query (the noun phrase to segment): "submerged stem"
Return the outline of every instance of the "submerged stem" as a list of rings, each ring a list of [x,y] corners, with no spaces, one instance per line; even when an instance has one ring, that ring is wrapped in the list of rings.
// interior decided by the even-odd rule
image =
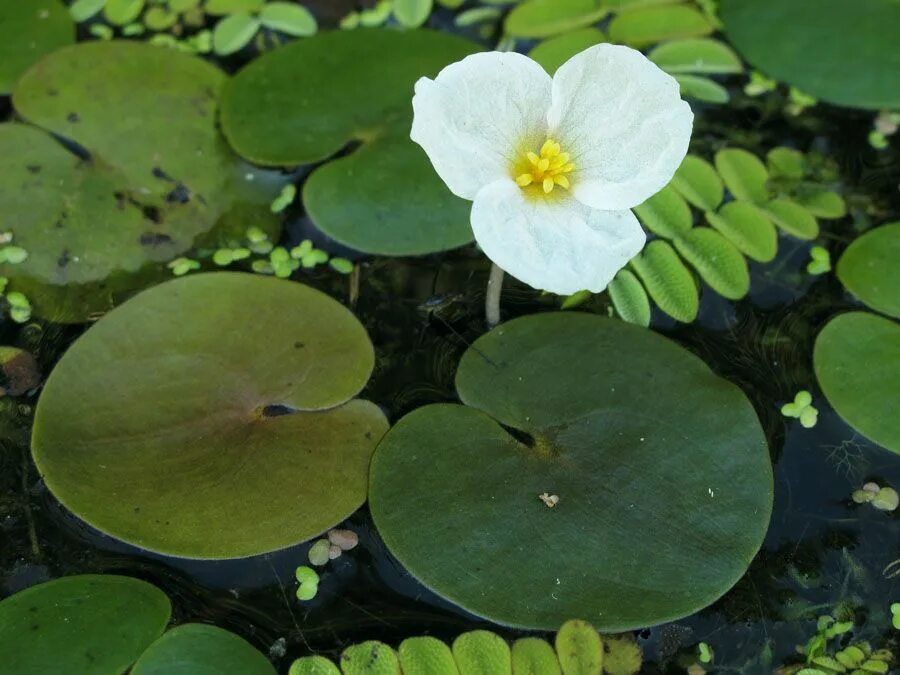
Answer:
[[[492,263],[491,269],[486,292],[485,308],[486,320],[489,329],[500,323],[500,301],[504,272],[498,265]]]

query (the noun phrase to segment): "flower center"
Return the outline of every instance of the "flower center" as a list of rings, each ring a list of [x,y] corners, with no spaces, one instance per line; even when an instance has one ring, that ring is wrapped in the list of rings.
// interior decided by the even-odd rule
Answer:
[[[541,186],[545,194],[551,193],[556,185],[568,190],[570,184],[566,175],[574,170],[574,165],[569,162],[570,157],[569,153],[561,152],[560,144],[551,139],[547,139],[541,147],[539,155],[531,151],[527,152],[523,160],[516,166],[515,181],[520,187],[525,188],[530,185]]]

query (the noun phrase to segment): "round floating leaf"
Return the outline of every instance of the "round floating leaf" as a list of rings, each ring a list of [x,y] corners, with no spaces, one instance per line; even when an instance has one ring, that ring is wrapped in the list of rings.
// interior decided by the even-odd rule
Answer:
[[[393,5],[394,16],[401,25],[410,28],[417,28],[425,23],[432,10],[433,0],[394,0]]]
[[[529,52],[529,57],[538,62],[551,76],[564,63],[571,57],[592,46],[606,41],[606,37],[603,32],[595,28],[582,28],[542,41]]]
[[[105,6],[107,0],[75,0],[69,6],[69,12],[72,18],[77,22],[83,22],[95,15]]]
[[[57,0],[30,0],[24,1],[13,0],[0,3],[0,95],[10,92],[18,77],[30,66],[46,54],[75,41],[75,26],[66,8]]]
[[[715,169],[709,162],[695,155],[688,154],[674,175],[671,186],[676,190],[689,202],[702,210],[709,211],[714,211],[722,201],[724,194],[724,186]]]
[[[626,269],[621,269],[610,284],[607,289],[616,311],[623,320],[642,326],[649,326],[651,315],[651,310],[648,297],[643,287],[633,273]]]
[[[774,259],[777,251],[777,233],[773,224],[762,210],[748,202],[738,200],[727,203],[716,213],[707,212],[705,216],[710,225],[723,235],[743,253],[754,260],[761,262],[768,262]]]
[[[398,648],[398,653],[401,669],[404,675],[459,675],[451,649],[444,642],[432,637],[424,636],[409,638],[403,641]]]
[[[555,638],[555,644],[557,653],[564,675],[595,675],[602,672],[603,654],[603,646],[600,637],[595,629],[589,624],[580,620],[568,620],[560,629]]]
[[[745,296],[749,290],[750,282],[748,266],[740,251],[718,232],[710,228],[698,227],[691,230],[675,240],[676,249],[698,272],[703,280],[720,295],[730,299],[739,299]]]
[[[291,545],[323,532],[352,513],[364,500],[368,460],[387,424],[380,410],[368,401],[350,400],[366,383],[374,362],[372,347],[362,326],[349,311],[324,294],[302,285],[269,277],[224,272],[185,276],[145,291],[109,313],[73,344],[51,374],[39,400],[32,442],[34,458],[49,488],[62,503],[97,529],[149,550],[194,558],[225,558],[253,555]]]
[[[515,37],[540,38],[564,33],[596,23],[610,11],[603,0],[527,0],[517,5],[507,16],[504,25],[506,33]]]
[[[84,575],[65,577],[31,587],[0,602],[0,675],[19,675],[62,672],[71,675],[117,675],[125,671],[162,632],[170,618],[171,606],[165,594],[154,586],[141,580],[116,575]]]
[[[224,673],[239,673],[243,675],[275,675],[276,671],[267,658],[242,638],[226,630],[214,626],[202,624],[184,624],[167,632],[149,647],[140,658],[131,671],[131,675],[220,675]]]
[[[670,73],[723,74],[741,73],[743,69],[740,59],[728,46],[715,39],[702,38],[671,41],[657,46],[647,56],[660,67]]]
[[[560,665],[556,654],[553,649],[544,639],[532,638],[522,638],[513,643],[511,650],[511,665],[515,675],[561,675]]]
[[[722,0],[721,16],[730,40],[749,62],[768,75],[795,86],[811,96],[837,104],[873,109],[900,108],[900,53],[897,49],[900,6],[895,0],[860,0],[851,4],[844,0]]]
[[[829,322],[816,339],[813,362],[817,378],[825,396],[838,413],[856,430],[888,449],[900,454],[900,417],[896,413],[896,405],[900,397],[900,324],[885,318],[865,312],[851,312],[837,317]]]
[[[221,56],[226,56],[238,51],[250,43],[260,28],[261,22],[256,16],[243,12],[230,15],[222,19],[215,25],[212,35],[212,43],[214,52]]]
[[[318,26],[315,18],[311,12],[301,5],[285,2],[269,2],[263,6],[259,18],[263,26],[293,36],[310,36],[316,33]]]
[[[771,175],[778,177],[782,177],[794,180],[799,180],[803,178],[807,170],[807,166],[805,156],[800,152],[791,148],[783,147],[776,147],[769,151],[766,156],[768,168]]]
[[[206,0],[203,8],[205,13],[215,16],[222,16],[239,13],[259,13],[263,8],[266,0]]]
[[[815,217],[803,207],[788,198],[779,198],[765,204],[763,209],[779,228],[792,236],[805,240],[813,240],[819,235],[819,227]]]
[[[257,163],[276,166],[301,164],[325,160],[355,140],[363,144],[352,153],[328,163],[313,172],[303,189],[303,200],[315,224],[332,237],[357,250],[388,255],[415,255],[458,247],[473,239],[468,220],[470,204],[452,195],[432,169],[424,152],[409,139],[412,112],[410,101],[415,81],[422,76],[434,76],[443,66],[477,50],[474,44],[450,35],[422,30],[401,32],[384,29],[326,32],[269,52],[246,67],[227,86],[222,99],[222,129],[238,153]]]
[[[631,265],[645,286],[647,291],[662,311],[679,321],[686,323],[692,322],[696,318],[699,307],[698,290],[691,273],[670,244],[661,240],[656,240],[649,243],[641,253],[630,261]]]
[[[145,0],[107,0],[104,6],[104,17],[107,21],[115,26],[123,26],[136,20],[139,16],[145,5]]]
[[[400,675],[400,666],[398,658],[394,650],[384,643],[375,640],[352,645],[344,650],[340,658],[341,669],[344,675]]]
[[[665,5],[616,14],[609,26],[610,39],[616,43],[629,45],[637,48],[663,41],[684,38],[705,36],[713,32],[714,28],[702,13],[687,5]]]
[[[671,239],[688,230],[692,227],[692,215],[689,207],[686,202],[673,187],[670,185],[665,187],[642,204],[634,208],[635,213],[643,225],[653,233],[665,238]]]
[[[378,530],[397,559],[428,587],[469,611],[499,623],[552,630],[570,616],[581,616],[605,630],[615,631],[660,623],[693,613],[719,597],[743,574],[762,542],[772,505],[772,475],[764,436],[751,404],[737,388],[716,376],[695,356],[650,330],[591,314],[565,312],[528,316],[503,324],[478,340],[462,357],[455,382],[464,405],[437,404],[418,409],[400,420],[379,445],[370,470],[370,507]]]
[[[677,74],[673,76],[679,84],[682,96],[706,102],[719,104],[728,102],[730,98],[727,89],[716,82],[708,78],[694,75],[684,74]]]
[[[840,259],[837,266],[837,274],[844,286],[864,303],[873,309],[896,318],[900,318],[900,240],[900,221],[881,226],[864,234],[852,242]]]
[[[275,235],[279,224],[267,207],[283,180],[251,170],[231,152],[215,127],[218,92],[225,80],[224,73],[198,58],[137,42],[86,42],[61,49],[41,60],[20,78],[12,98],[18,114],[39,128],[16,123],[0,124],[0,230],[13,230],[16,244],[30,252],[25,263],[0,266],[0,275],[11,278],[10,288],[25,293],[39,316],[58,321],[84,321],[93,313],[108,310],[117,296],[171,275],[164,265],[196,245],[213,241],[236,229],[242,236],[248,221]],[[67,148],[44,130],[71,140],[91,154],[89,159]]]
[[[768,172],[764,164],[753,154],[744,150],[736,148],[727,148],[715,153],[715,166],[726,186],[736,199],[741,199],[757,203],[764,203],[768,198],[768,193],[766,185],[768,180]]]
[[[477,630],[462,634],[455,639],[452,646],[452,652],[461,675],[479,675],[489,673],[499,675],[511,675],[511,654],[510,649],[506,642],[496,634],[483,630]]]
[[[841,218],[846,215],[846,205],[842,197],[838,194],[825,188],[817,188],[797,195],[796,201],[814,216],[819,218],[832,219]]]
[[[288,675],[341,675],[340,671],[336,665],[325,657],[316,655],[303,657],[294,661],[289,670]]]

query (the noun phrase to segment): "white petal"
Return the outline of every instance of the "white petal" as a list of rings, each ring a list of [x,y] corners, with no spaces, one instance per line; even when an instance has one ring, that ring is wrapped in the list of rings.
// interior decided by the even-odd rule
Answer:
[[[471,221],[476,240],[490,259],[512,276],[534,287],[562,295],[568,295],[581,290],[601,292],[622,267],[644,247],[645,234],[631,211],[604,211],[590,208],[567,194],[557,196],[559,188],[545,198],[526,193],[510,179],[503,179],[482,189],[477,195],[472,208]]]
[[[635,49],[601,43],[578,54],[559,67],[553,79],[553,101],[548,117],[550,134],[571,155],[575,168],[572,178],[572,192],[577,199],[592,207],[614,210],[630,208],[639,205],[667,184],[687,152],[694,117],[688,104],[681,99],[678,82]]]
[[[510,177],[514,163],[520,153],[538,148],[545,139],[547,114],[551,100],[551,78],[536,62],[518,53],[486,52],[471,55],[444,68],[434,80],[422,77],[416,84],[413,102],[414,117],[410,136],[428,155],[436,171],[455,195],[472,200],[480,188],[501,178]]]

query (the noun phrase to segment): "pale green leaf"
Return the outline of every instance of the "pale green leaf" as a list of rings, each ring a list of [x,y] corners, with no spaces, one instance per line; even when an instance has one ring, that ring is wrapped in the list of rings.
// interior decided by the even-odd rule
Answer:
[[[650,303],[646,292],[637,277],[630,271],[622,268],[610,284],[607,289],[616,311],[622,319],[628,322],[643,326],[649,326],[651,315]]]
[[[416,28],[424,24],[431,12],[433,3],[432,0],[394,0],[393,5],[394,16],[400,24],[408,28]]]
[[[819,233],[819,227],[816,218],[806,209],[789,198],[780,198],[771,201],[762,208],[769,215],[778,227],[787,233],[800,239],[807,240],[815,239]]]
[[[508,15],[505,22],[505,33],[518,37],[532,37],[536,38],[552,36],[595,24],[609,12],[603,0],[526,0],[514,8]]]
[[[730,97],[727,90],[722,86],[716,82],[708,78],[694,75],[684,74],[677,74],[673,76],[679,84],[682,96],[688,98],[699,100],[704,102],[720,104],[728,102]]]
[[[630,264],[640,278],[650,296],[662,311],[679,321],[686,323],[692,322],[696,318],[699,305],[698,290],[692,275],[670,244],[662,240],[654,240],[647,245],[642,253],[631,260]]]
[[[259,19],[262,25],[269,29],[278,31],[293,36],[303,37],[310,36],[316,33],[318,26],[315,18],[309,10],[300,5],[287,2],[269,2],[263,8],[259,15]]]
[[[767,184],[768,172],[764,164],[753,154],[744,150],[736,148],[727,148],[715,153],[715,166],[728,189],[735,198],[747,200],[759,204],[766,202],[768,198]]]
[[[704,211],[714,211],[722,201],[724,193],[723,183],[715,169],[709,162],[695,155],[688,154],[674,175],[671,185],[676,190],[689,202]]]
[[[705,216],[708,223],[723,235],[743,253],[754,260],[761,262],[769,262],[775,257],[777,250],[777,233],[773,224],[762,210],[749,202],[739,200],[726,203],[717,213],[707,212]]]
[[[690,229],[692,225],[692,215],[688,204],[673,187],[670,185],[665,187],[642,204],[634,208],[635,213],[645,228],[662,237],[670,239]]]
[[[702,13],[687,5],[664,5],[616,15],[608,27],[611,41],[638,48],[666,40],[704,36],[713,32],[713,27]]]
[[[724,297],[735,300],[744,297],[749,290],[750,283],[749,272],[746,260],[737,248],[715,230],[703,227],[697,227],[675,240],[676,249],[698,272],[703,280],[714,290]]]
[[[743,69],[740,59],[732,49],[720,41],[708,38],[678,40],[659,44],[647,56],[661,68],[670,73],[722,74],[742,73]]]
[[[213,31],[213,49],[217,55],[226,56],[240,50],[250,42],[258,31],[261,24],[257,18],[247,13],[237,13],[221,19],[216,25]]]

